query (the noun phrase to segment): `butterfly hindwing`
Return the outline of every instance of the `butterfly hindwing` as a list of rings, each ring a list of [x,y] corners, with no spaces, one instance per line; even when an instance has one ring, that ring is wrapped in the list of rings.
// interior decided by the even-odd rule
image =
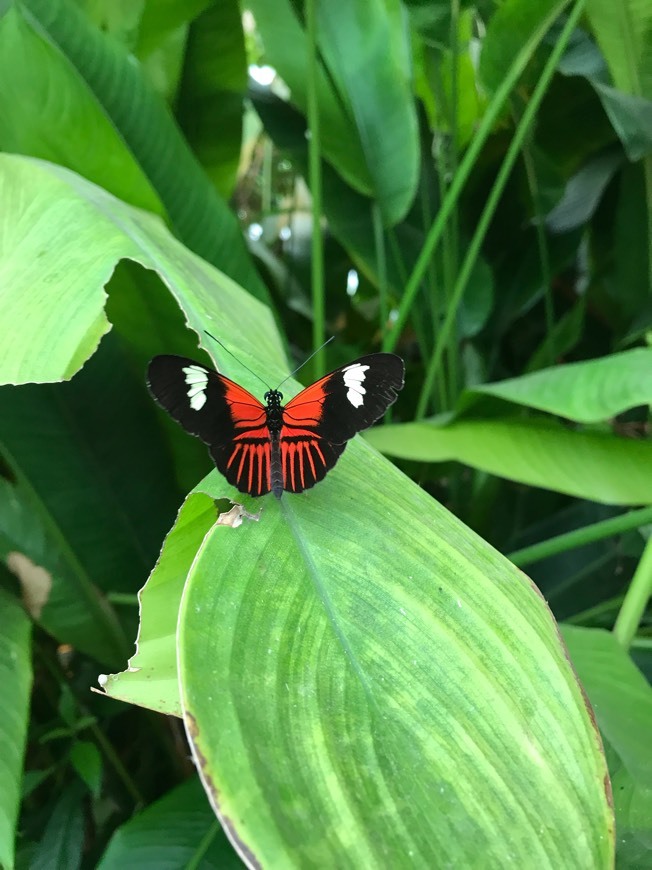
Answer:
[[[240,491],[260,495],[270,490],[270,435],[267,426],[265,406],[244,388],[210,368],[188,358],[171,355],[156,356],[149,364],[147,379],[149,390],[160,405],[187,431],[209,445],[210,454],[218,469]]]
[[[280,449],[283,489],[290,492],[298,493],[310,488],[325,477],[326,473],[333,467],[346,446],[346,442],[342,444],[334,444],[316,436],[311,438],[305,437],[281,437],[280,444]]]

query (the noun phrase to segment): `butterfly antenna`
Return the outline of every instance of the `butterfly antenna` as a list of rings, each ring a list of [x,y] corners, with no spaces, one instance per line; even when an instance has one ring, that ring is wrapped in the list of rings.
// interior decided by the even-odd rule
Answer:
[[[284,378],[282,382],[278,385],[277,390],[290,378],[295,374],[315,356],[319,351],[333,340],[335,336],[331,336],[306,359],[289,374]]]
[[[230,355],[243,367],[253,375],[259,380],[266,386],[269,391],[272,388],[255,372],[251,369],[245,364],[233,353],[225,346],[223,342],[206,330],[203,331],[210,337],[219,345]]]

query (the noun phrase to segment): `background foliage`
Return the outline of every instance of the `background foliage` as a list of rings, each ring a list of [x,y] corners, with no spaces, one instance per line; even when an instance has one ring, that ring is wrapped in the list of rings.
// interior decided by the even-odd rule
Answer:
[[[393,804],[387,849],[433,839],[418,803],[451,822],[439,827],[438,854],[472,862],[480,853],[501,864],[479,832],[455,829],[456,807],[482,798],[490,780],[477,758],[500,770],[536,819],[550,819],[543,764],[537,781],[525,761],[526,732],[543,757],[551,750],[544,723],[559,721],[564,763],[588,780],[601,769],[600,750],[542,604],[499,553],[530,573],[555,615],[600,727],[613,787],[618,867],[648,867],[652,850],[651,641],[648,603],[652,586],[652,459],[649,435],[652,358],[652,10],[641,0],[463,2],[190,0],[0,0],[0,324],[0,662],[7,709],[1,735],[0,865],[110,868],[137,854],[140,866],[227,866],[240,864],[199,785],[180,721],[142,708],[178,714],[185,703],[236,760],[224,766],[200,736],[193,740],[235,814],[249,801],[256,826],[225,820],[232,836],[295,863],[334,861],[342,842],[312,843],[295,819],[304,817],[302,771],[319,727],[323,744],[360,734],[357,752],[383,772]],[[204,448],[159,414],[143,387],[145,361],[159,351],[201,356],[196,337],[210,327],[263,379],[276,384],[330,333],[338,337],[301,372],[302,380],[373,349],[397,350],[407,361],[407,383],[388,423],[367,435],[421,490],[356,443],[320,489],[321,509],[295,500],[249,529],[249,553],[283,552],[288,568],[276,576],[261,555],[248,562],[215,524],[214,499],[231,492],[211,471]],[[344,632],[366,680],[393,673],[392,685],[371,692],[379,710],[402,709],[385,733],[354,695],[346,657],[327,658],[332,685],[291,683],[315,649],[283,645],[285,624]],[[601,782],[586,786],[585,828],[571,815],[539,838],[550,866],[609,866],[613,835]],[[311,780],[324,776],[319,816],[352,839],[342,853],[379,867],[370,806],[389,807],[387,795],[372,797],[358,818],[333,797],[336,781],[368,788],[359,770],[329,767],[324,750]],[[245,689],[255,672],[257,699],[285,672],[298,704],[309,697],[291,747],[295,764],[246,756],[250,747],[283,742]],[[460,752],[438,795],[409,791],[382,753],[390,745],[417,784],[422,763],[406,749],[419,724]],[[123,670],[138,629],[137,590],[143,586],[173,525],[142,599],[139,671],[111,679],[106,690],[141,707],[89,693],[99,671]],[[525,684],[547,701],[526,724],[499,703],[508,674],[523,705]],[[420,617],[400,629],[403,645],[378,673],[372,641],[397,637],[396,612],[418,605]],[[207,613],[214,601],[231,602],[196,634],[177,630],[177,613]],[[365,569],[360,539],[375,553],[390,533],[397,567]],[[218,709],[199,692],[210,659],[228,691]],[[460,722],[484,748],[467,771]],[[219,356],[220,367],[258,393],[257,383],[230,358]],[[254,610],[261,593],[251,578],[266,576],[270,607]],[[271,639],[277,671],[264,671],[263,637]],[[410,670],[411,651],[423,656],[423,679]],[[338,680],[352,687],[345,700],[328,694]],[[486,818],[498,831],[512,824],[506,813]],[[248,612],[249,646],[234,616]],[[345,564],[352,587],[331,584]],[[352,716],[348,723],[332,717],[336,702]],[[494,736],[471,730],[487,716]],[[329,560],[335,541],[344,541],[341,560]],[[317,587],[299,583],[308,564]],[[232,546],[231,573],[219,574]],[[373,763],[364,753],[379,734]],[[450,612],[432,592],[449,594]]]

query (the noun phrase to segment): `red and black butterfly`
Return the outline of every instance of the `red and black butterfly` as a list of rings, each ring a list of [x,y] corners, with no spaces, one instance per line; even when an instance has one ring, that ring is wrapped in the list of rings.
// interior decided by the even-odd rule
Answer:
[[[283,406],[283,394],[277,389],[266,391],[263,404],[245,389],[217,372],[188,358],[169,355],[156,356],[149,364],[147,382],[153,397],[187,431],[206,443],[217,468],[240,491],[257,497],[272,491],[279,499],[284,491],[297,493],[314,486],[335,465],[349,439],[378,420],[395,400],[404,382],[404,363],[398,356],[388,353],[375,353],[363,357],[326,375],[305,389]]]

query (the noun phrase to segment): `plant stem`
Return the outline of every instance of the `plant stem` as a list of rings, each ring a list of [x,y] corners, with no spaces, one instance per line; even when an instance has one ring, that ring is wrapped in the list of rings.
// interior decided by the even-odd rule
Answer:
[[[625,649],[629,648],[636,633],[648,602],[652,593],[652,536],[647,541],[642,555],[628,589],[614,626],[613,633],[619,644]]]
[[[203,860],[209,848],[216,838],[221,834],[222,830],[220,823],[216,820],[209,828],[197,847],[195,853],[185,866],[185,870],[196,870],[203,864]]]
[[[557,536],[550,539],[516,551],[507,556],[515,565],[522,567],[532,564],[541,560],[623,532],[638,528],[652,522],[652,507],[645,507]]]
[[[520,152],[522,144],[542,100],[562,54],[576,25],[584,6],[583,0],[579,0],[570,14],[545,66],[540,78],[524,111],[486,202],[460,271],[442,327],[439,333],[435,350],[429,361],[416,412],[416,419],[422,419],[426,412],[429,398],[441,359],[450,333],[453,328],[460,303],[486,233],[515,162]],[[461,172],[469,152],[468,151],[460,167]],[[455,179],[448,193],[455,188]],[[442,211],[432,227],[436,226]]]
[[[542,211],[542,198],[530,145],[526,140],[523,147],[523,160],[535,214],[535,227],[541,267],[546,328],[546,333],[549,338],[554,330],[554,302],[552,292],[552,272],[545,228]],[[542,364],[552,366],[554,361],[553,345],[551,341],[548,351],[547,358]],[[515,109],[513,115],[516,120],[517,114]]]
[[[461,162],[436,218],[431,227],[407,285],[399,309],[399,314],[391,332],[386,336],[384,350],[394,350],[408,317],[416,294],[434,251],[440,239],[449,217],[457,203],[462,190],[484,145],[491,133],[505,103],[537,47],[557,17],[556,8],[539,26],[521,48],[507,74],[491,100],[472,141]],[[576,24],[584,8],[585,0],[578,0],[567,19],[572,23],[571,31]],[[566,44],[562,35],[560,55]]]
[[[317,86],[318,69],[317,50],[316,0],[305,0],[305,15],[308,51],[307,66],[307,113],[309,133],[308,147],[309,167],[309,185],[311,193],[312,205],[311,278],[312,282],[313,328],[314,374],[319,377],[325,373],[325,348],[321,347],[325,339],[325,312],[324,289],[323,248],[321,228],[322,205],[320,147],[320,125]]]
[[[374,244],[380,305],[379,317],[381,340],[389,326],[388,288],[387,283],[387,261],[384,231],[380,209],[376,200],[372,206],[372,219],[374,238]]]

